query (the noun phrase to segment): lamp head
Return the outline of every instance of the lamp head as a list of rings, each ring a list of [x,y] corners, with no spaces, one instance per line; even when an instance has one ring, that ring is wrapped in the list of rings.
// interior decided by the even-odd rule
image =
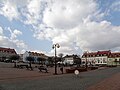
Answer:
[[[60,48],[60,46],[61,45],[57,44],[57,48]]]
[[[54,45],[52,47],[54,50]]]

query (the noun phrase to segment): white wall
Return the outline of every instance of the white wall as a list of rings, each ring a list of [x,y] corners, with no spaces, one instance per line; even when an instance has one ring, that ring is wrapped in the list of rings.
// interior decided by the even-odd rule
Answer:
[[[23,62],[27,62],[26,59],[27,56],[28,58],[29,54],[27,50],[23,55]]]
[[[73,57],[68,57],[70,58],[65,58],[64,62],[62,63],[67,64],[65,63],[69,64],[73,64]]]

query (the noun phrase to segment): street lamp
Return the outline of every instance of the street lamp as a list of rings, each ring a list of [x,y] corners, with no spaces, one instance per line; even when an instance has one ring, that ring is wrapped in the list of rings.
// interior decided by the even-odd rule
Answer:
[[[88,65],[88,60],[87,62],[88,56],[88,51],[84,52],[86,53],[86,70],[88,68],[87,63]]]
[[[56,55],[57,51],[56,53],[56,48],[59,48],[61,46],[57,43],[55,44],[53,44],[52,48],[55,49],[55,73],[53,74],[57,75],[57,64]]]

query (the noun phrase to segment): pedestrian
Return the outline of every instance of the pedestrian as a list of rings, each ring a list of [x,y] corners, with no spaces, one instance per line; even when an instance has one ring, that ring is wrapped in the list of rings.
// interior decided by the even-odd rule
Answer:
[[[61,67],[60,70],[62,73],[63,75],[63,67]]]

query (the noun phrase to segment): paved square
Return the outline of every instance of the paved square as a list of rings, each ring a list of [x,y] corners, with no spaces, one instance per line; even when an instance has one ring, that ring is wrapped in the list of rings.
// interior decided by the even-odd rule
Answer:
[[[104,89],[102,88],[106,88],[107,84],[111,84],[110,81],[112,82],[114,80],[114,82],[117,81],[115,80],[120,81],[120,77],[118,77],[118,76],[120,72],[120,67],[109,68],[101,69],[90,71],[84,72],[80,72],[79,76],[77,77],[73,74],[67,74],[53,75],[53,72],[46,73],[42,73],[36,70],[32,71],[26,70],[27,69],[22,69],[12,68],[12,64],[2,63],[0,63],[0,90],[103,90],[108,90],[110,89]],[[116,84],[116,88],[110,90],[120,90],[119,89],[120,87]],[[118,79],[114,79],[115,77]],[[112,81],[110,80],[108,79],[112,79]],[[118,82],[117,82],[118,84],[120,83]],[[108,82],[110,83],[105,83]],[[114,85],[114,83],[112,84]]]

